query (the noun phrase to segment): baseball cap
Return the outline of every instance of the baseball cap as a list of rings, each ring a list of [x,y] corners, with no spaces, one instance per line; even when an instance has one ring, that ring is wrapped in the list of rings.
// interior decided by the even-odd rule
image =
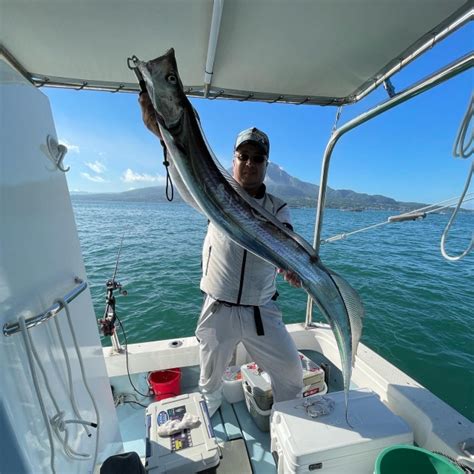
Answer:
[[[248,142],[253,142],[260,146],[265,155],[269,155],[269,148],[270,148],[268,136],[263,132],[255,127],[254,127],[241,131],[237,136],[235,144],[234,149],[235,150],[241,145]]]

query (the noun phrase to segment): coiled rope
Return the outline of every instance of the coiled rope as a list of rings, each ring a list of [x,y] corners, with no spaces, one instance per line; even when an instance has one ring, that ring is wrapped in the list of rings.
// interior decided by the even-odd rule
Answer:
[[[19,323],[26,350],[27,357],[35,389],[47,432],[50,446],[50,460],[51,472],[55,474],[55,451],[52,433],[53,431],[62,446],[64,452],[69,458],[82,461],[91,459],[92,455],[76,452],[69,444],[69,433],[67,429],[67,424],[79,424],[83,426],[88,436],[91,436],[86,426],[97,428],[92,470],[96,466],[99,444],[99,413],[96,402],[88,385],[85,374],[82,357],[79,348],[73,326],[68,305],[64,299],[56,299],[55,303],[60,304],[65,310],[80,367],[84,385],[91,399],[96,415],[96,423],[83,420],[79,414],[73,390],[70,362],[58,322],[55,320],[57,330],[67,369],[68,383],[70,401],[77,419],[65,419],[65,412],[61,410],[52,390],[45,370],[22,315],[19,319]],[[35,367],[35,361],[42,375],[46,389],[57,413],[50,418],[47,414]]]
[[[474,140],[474,129],[471,125],[472,118],[474,114],[474,93],[471,97],[470,103],[460,127],[453,148],[453,154],[455,158],[458,157],[464,159],[466,159],[473,154],[474,150],[473,144]],[[471,165],[463,192],[455,209],[443,232],[440,243],[440,247],[441,253],[446,260],[453,261],[459,261],[469,253],[470,253],[474,246],[474,232],[473,232],[470,243],[466,249],[458,255],[453,256],[447,254],[445,246],[448,233],[457,215],[459,209],[464,199],[465,194],[469,188],[470,183],[474,170],[474,160]],[[467,134],[470,127],[471,129],[470,138]]]

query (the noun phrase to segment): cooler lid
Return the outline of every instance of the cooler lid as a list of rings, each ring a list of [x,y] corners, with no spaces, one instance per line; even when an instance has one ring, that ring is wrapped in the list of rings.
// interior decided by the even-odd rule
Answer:
[[[195,472],[203,470],[205,466],[213,466],[219,463],[219,452],[203,396],[199,393],[191,393],[165,399],[151,404],[147,407],[146,414],[147,438],[147,470],[157,469],[157,472]],[[157,433],[157,427],[170,420],[181,420],[186,412],[199,417],[200,422],[199,426],[180,431],[170,436],[161,437]]]
[[[275,403],[273,407],[272,422],[272,431],[278,437],[284,451],[290,462],[300,466],[316,462],[320,462],[383,447],[389,444],[407,441],[407,435],[412,434],[409,426],[399,417],[394,414],[383,404],[378,395],[368,389],[359,389],[349,391],[349,420],[354,428],[349,427],[345,418],[344,392],[334,392],[324,396],[335,401],[334,411],[328,415],[317,418],[311,418],[306,412],[303,403],[310,401],[318,396],[295,400]]]
[[[259,368],[255,362],[251,362],[241,366],[241,370],[243,379],[247,381],[252,388],[257,388],[266,394],[271,395],[271,381],[270,377],[268,373]]]

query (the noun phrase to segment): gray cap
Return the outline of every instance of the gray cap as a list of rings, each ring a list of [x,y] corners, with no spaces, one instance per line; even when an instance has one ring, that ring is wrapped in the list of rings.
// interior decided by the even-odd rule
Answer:
[[[244,143],[253,142],[260,146],[265,155],[268,155],[270,146],[268,136],[263,132],[255,127],[254,127],[241,131],[238,135],[235,143],[234,150]]]

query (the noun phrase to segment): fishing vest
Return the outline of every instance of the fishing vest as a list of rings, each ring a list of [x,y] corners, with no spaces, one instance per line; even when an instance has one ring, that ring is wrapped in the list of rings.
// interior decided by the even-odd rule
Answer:
[[[220,231],[213,224],[209,223],[207,234],[204,241],[202,255],[202,276],[200,286],[201,290],[215,299],[234,304],[256,306],[266,304],[276,293],[276,268],[234,242]],[[288,210],[284,201],[272,195],[265,193],[263,198],[255,200],[262,206],[285,224],[291,227]]]

